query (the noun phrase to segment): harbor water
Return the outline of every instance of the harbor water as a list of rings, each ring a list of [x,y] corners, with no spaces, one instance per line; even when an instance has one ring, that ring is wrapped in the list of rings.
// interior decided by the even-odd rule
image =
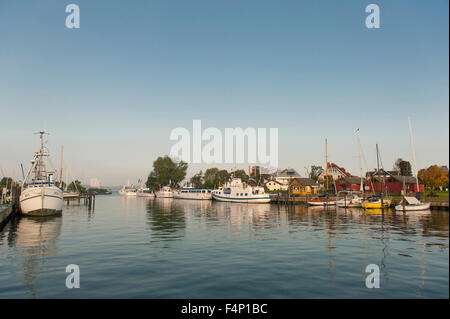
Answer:
[[[134,198],[113,195],[97,196],[94,211],[82,205],[65,206],[62,216],[35,219],[30,217],[14,218],[0,232],[0,298],[302,298],[449,298],[449,211],[431,211],[406,213],[373,211],[364,212],[358,209],[328,209],[300,206],[287,206],[271,204],[239,204],[222,202]],[[66,284],[66,267],[71,264],[78,265],[80,270],[80,288],[67,289]],[[366,267],[371,264],[378,265],[380,273],[380,288],[366,288]]]

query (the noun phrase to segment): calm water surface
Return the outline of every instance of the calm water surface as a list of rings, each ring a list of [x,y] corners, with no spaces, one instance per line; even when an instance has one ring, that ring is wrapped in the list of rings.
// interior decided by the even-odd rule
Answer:
[[[0,231],[0,298],[449,298],[449,214],[445,211],[431,211],[407,214],[388,212],[364,213],[358,210],[326,210],[299,206],[289,207],[266,204],[241,204],[163,199],[126,198],[113,195],[109,196],[97,196],[95,210],[89,211],[84,205],[67,207],[62,216],[40,220],[25,218],[12,221]],[[367,289],[365,285],[365,269],[368,264],[375,264],[380,266],[380,289]],[[80,289],[67,289],[65,266],[76,263],[80,268]]]

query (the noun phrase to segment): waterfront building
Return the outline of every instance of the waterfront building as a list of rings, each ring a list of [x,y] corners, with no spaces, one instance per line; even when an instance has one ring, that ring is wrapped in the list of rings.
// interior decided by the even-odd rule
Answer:
[[[293,195],[307,195],[316,194],[317,192],[318,185],[313,179],[309,178],[296,178],[291,181],[291,182],[289,186],[290,188],[290,193]]]

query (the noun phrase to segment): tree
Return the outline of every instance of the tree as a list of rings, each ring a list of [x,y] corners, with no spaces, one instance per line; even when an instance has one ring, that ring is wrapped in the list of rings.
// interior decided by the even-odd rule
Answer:
[[[220,170],[217,168],[210,168],[205,171],[203,178],[204,183],[204,187],[211,188],[216,188],[222,185],[230,179],[230,173],[226,170]]]
[[[200,172],[194,175],[190,180],[190,182],[193,186],[198,188],[203,187],[203,174],[201,170]]]
[[[319,178],[320,174],[321,174],[325,171],[324,170],[321,166],[316,166],[312,165],[311,167],[311,171],[309,173],[309,177],[315,181],[317,182]]]
[[[242,181],[243,182],[247,182],[249,178],[249,177],[245,172],[244,170],[240,169],[241,170],[237,170],[233,172],[234,177],[240,178]]]
[[[70,183],[67,188],[70,191],[74,191],[74,192],[78,191],[78,192],[82,193],[86,192],[86,188],[82,186],[80,181],[79,180],[75,180]]]
[[[442,170],[443,169],[436,165],[432,165],[426,169],[422,169],[418,172],[418,176],[420,183],[422,183],[427,187],[431,188],[433,190],[440,187],[447,187],[449,182],[448,174]]]
[[[178,187],[180,182],[185,178],[188,165],[187,163],[182,161],[176,162],[167,155],[163,157],[158,157],[153,163],[153,171],[149,175],[146,184],[147,188],[154,189],[163,186]]]
[[[400,158],[398,158],[394,164],[394,170],[399,171],[401,176],[412,176],[412,170],[410,162],[404,160]]]

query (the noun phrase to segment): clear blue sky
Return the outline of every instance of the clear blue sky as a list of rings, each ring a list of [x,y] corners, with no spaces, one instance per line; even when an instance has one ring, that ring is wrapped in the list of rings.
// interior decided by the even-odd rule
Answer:
[[[2,0],[0,6],[0,165],[8,176],[14,170],[18,176],[20,162],[27,164],[38,145],[38,138],[32,134],[42,129],[50,132],[49,142],[54,162],[58,162],[60,144],[65,146],[65,156],[75,176],[85,180],[96,176],[105,185],[115,185],[147,176],[157,156],[167,154],[174,142],[169,140],[170,131],[176,127],[192,128],[192,119],[201,119],[204,127],[279,127],[279,167],[293,167],[305,175],[305,166],[324,163],[324,139],[328,138],[330,160],[357,174],[359,169],[354,131],[360,127],[362,144],[370,169],[375,166],[375,143],[379,143],[384,166],[389,169],[398,156],[412,161],[409,139],[407,116],[412,118],[419,169],[432,164],[448,165],[449,117],[449,83],[448,0],[423,1],[355,1],[252,1],[248,0],[170,1],[71,1],[81,7],[81,28],[69,30],[65,26],[67,1],[30,1]],[[381,29],[367,29],[365,8],[370,2],[379,4],[381,11]],[[188,170],[190,174],[208,165],[195,165]]]

